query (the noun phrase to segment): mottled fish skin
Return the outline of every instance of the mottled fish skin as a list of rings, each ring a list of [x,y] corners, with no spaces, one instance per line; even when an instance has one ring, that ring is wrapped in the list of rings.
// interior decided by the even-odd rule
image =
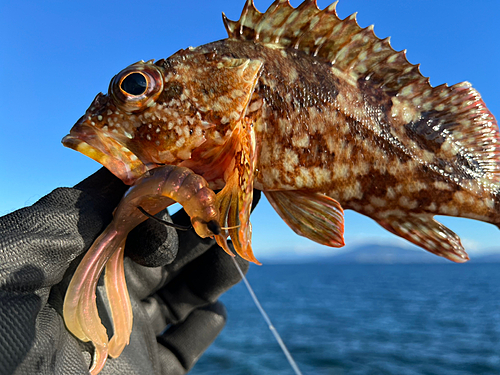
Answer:
[[[434,220],[433,215],[460,216],[500,225],[499,175],[500,143],[497,123],[477,92],[466,82],[449,87],[445,85],[432,88],[416,66],[407,62],[404,52],[394,52],[387,40],[380,40],[374,35],[372,26],[361,30],[353,16],[340,21],[335,12],[335,4],[321,11],[314,1],[306,1],[295,9],[286,1],[277,0],[265,13],[260,13],[249,0],[239,21],[224,20],[230,38],[199,47],[183,50],[164,60],[137,63],[118,74],[110,84],[110,93],[130,74],[139,71],[151,78],[152,90],[135,104],[111,94],[98,96],[85,115],[74,127],[64,143],[101,162],[127,183],[131,183],[147,170],[162,164],[186,165],[205,178],[212,188],[226,188],[219,196],[228,213],[222,225],[241,225],[240,234],[236,228],[226,234],[238,237],[247,259],[253,260],[249,243],[250,227],[247,223],[252,188],[263,190],[282,218],[298,233],[328,246],[343,246],[342,207],[367,215],[392,232],[438,255],[460,262],[469,259],[457,235]],[[292,219],[286,203],[299,206]],[[322,222],[320,208],[323,203],[329,217]],[[318,228],[318,237],[305,227]],[[324,194],[332,200],[323,202]]]
[[[425,111],[414,110],[408,123],[404,117],[405,104],[382,93],[362,81],[350,82],[332,70],[328,64],[322,64],[300,51],[268,48],[260,44],[228,40],[214,43],[197,49],[202,53],[214,51],[223,56],[234,54],[264,61],[264,68],[247,113],[254,123],[259,141],[259,148],[255,187],[263,191],[282,190],[306,190],[324,193],[340,202],[344,208],[352,209],[382,222],[389,217],[403,217],[414,214],[445,215],[467,217],[498,224],[498,184],[482,178],[485,174],[468,154],[459,150],[439,150],[443,142],[439,134],[421,135],[411,131],[427,121]],[[468,90],[467,85],[463,85],[463,90]]]

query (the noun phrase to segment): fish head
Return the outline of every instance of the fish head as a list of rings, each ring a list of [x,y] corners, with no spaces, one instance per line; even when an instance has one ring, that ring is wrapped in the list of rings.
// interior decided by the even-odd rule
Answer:
[[[182,107],[189,106],[189,102],[180,103],[183,87],[175,84],[175,77],[161,66],[155,65],[152,60],[147,62],[141,61],[131,65],[121,71],[111,80],[107,94],[99,93],[85,113],[72,128],[69,134],[62,139],[63,145],[78,151],[102,164],[126,184],[132,184],[148,170],[164,164],[177,164],[191,155],[188,150],[204,142],[203,137],[184,139],[190,134],[189,122],[194,122],[188,118],[193,111]]]
[[[125,68],[111,80],[107,94],[98,94],[82,118],[74,125],[69,134],[62,141],[65,146],[76,150],[101,163],[126,184],[132,184],[148,170],[164,164],[177,165],[191,158],[194,150],[211,139],[206,148],[224,143],[237,123],[243,117],[263,63],[242,59],[220,58],[190,50],[181,50],[170,58],[157,61],[140,61]]]

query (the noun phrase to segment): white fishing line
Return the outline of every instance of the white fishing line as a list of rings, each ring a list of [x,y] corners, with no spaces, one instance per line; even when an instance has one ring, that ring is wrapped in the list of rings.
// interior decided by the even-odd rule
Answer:
[[[237,262],[235,257],[231,257],[245,284],[254,302],[267,324],[281,348],[291,366],[297,375],[302,375],[302,374],[296,363],[287,348],[276,329],[273,325],[270,319],[260,303],[258,299],[245,276]]]

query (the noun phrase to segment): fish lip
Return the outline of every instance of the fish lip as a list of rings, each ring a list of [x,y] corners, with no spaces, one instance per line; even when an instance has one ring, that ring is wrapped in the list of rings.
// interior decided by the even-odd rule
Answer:
[[[83,154],[100,163],[127,185],[131,185],[141,176],[150,169],[156,167],[152,165],[147,165],[123,144],[115,139],[105,135],[97,129],[84,124],[77,124],[71,129],[70,134],[66,135],[62,140],[62,144],[66,147],[73,149]]]

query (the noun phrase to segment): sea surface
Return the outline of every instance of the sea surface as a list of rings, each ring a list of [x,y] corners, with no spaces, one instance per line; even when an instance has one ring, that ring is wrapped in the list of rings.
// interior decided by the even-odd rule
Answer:
[[[357,375],[366,374],[431,375],[500,374],[500,264],[365,265],[314,264],[252,266],[247,276],[262,304],[296,361],[303,374],[330,375],[352,374]],[[241,283],[220,298],[228,310],[228,320],[226,328],[195,366],[189,375],[207,375],[294,374],[243,284]]]

